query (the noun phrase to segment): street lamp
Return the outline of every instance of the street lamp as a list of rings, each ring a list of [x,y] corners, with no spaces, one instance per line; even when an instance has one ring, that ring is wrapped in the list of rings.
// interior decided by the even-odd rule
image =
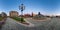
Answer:
[[[21,18],[23,15],[23,10],[25,10],[25,8],[24,4],[21,4],[21,6],[19,6],[19,10],[21,10]]]
[[[22,3],[20,7],[19,5],[19,10],[21,10],[21,22],[23,22],[24,21],[23,16],[23,10],[25,10],[25,7]]]

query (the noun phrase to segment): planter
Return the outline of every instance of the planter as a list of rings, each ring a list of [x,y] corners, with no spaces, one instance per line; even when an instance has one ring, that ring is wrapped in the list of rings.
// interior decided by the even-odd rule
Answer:
[[[25,21],[24,18],[14,17],[11,18],[18,22],[24,25],[31,25]]]

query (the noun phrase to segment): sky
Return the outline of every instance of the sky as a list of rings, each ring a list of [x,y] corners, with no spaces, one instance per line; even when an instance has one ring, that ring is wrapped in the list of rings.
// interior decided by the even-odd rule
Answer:
[[[60,0],[0,0],[0,13],[3,12],[7,13],[8,16],[10,11],[15,11],[19,12],[20,15],[21,13],[21,11],[19,9],[19,5],[21,5],[23,3],[25,7],[25,10],[22,12],[25,14],[29,13],[30,15],[33,11],[34,14],[37,14],[39,12],[44,15],[60,15]]]

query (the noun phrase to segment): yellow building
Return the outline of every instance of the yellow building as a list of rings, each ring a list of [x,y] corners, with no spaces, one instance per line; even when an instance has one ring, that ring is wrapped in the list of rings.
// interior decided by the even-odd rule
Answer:
[[[10,11],[9,15],[11,16],[9,17],[18,16],[19,15],[17,11]]]

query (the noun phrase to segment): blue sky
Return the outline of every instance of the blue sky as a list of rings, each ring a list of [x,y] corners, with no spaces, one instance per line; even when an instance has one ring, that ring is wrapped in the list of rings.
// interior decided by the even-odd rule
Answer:
[[[60,15],[60,0],[0,0],[0,14],[2,12],[6,12],[8,15],[10,11],[15,11],[19,12],[20,15],[21,13],[18,7],[20,5],[23,3],[25,6],[26,7],[24,11],[24,14],[29,13],[30,15],[33,11],[36,15],[38,12],[41,12],[41,14],[46,15]]]

